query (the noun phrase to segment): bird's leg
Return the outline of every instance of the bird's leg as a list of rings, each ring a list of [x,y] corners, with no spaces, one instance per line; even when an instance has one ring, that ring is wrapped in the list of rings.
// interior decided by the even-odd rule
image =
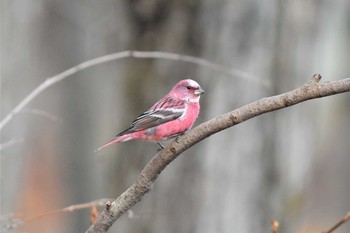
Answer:
[[[165,148],[164,147],[160,142],[159,142],[156,143],[161,147],[157,150],[160,151]]]

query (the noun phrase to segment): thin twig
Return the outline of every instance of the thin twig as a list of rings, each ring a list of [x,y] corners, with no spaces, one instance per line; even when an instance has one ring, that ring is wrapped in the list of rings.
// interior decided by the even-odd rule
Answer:
[[[59,117],[49,112],[39,109],[30,108],[26,108],[21,111],[21,113],[26,113],[41,116],[46,118],[54,122],[61,123],[62,123],[63,120]]]
[[[337,229],[339,227],[345,223],[350,220],[350,212],[348,213],[337,223],[327,231],[322,232],[324,233],[331,233]]]
[[[255,81],[261,83],[266,86],[270,86],[268,81],[260,79],[246,72],[240,70],[228,68],[224,66],[217,64],[201,58],[191,56],[172,53],[156,51],[136,51],[128,50],[126,51],[118,52],[100,57],[84,62],[65,71],[59,74],[52,77],[48,78],[35,89],[12,110],[0,123],[0,130],[13,119],[13,117],[17,114],[37,96],[42,92],[53,85],[62,80],[80,71],[99,64],[119,59],[128,58],[132,57],[133,58],[147,59],[154,58],[172,60],[186,62],[191,63],[233,76],[237,76],[246,79]]]
[[[314,75],[309,81],[300,87],[292,91],[280,95],[264,98],[227,113],[201,124],[170,144],[155,155],[138,176],[135,182],[103,211],[99,215],[94,223],[88,230],[89,233],[106,232],[115,223],[118,218],[134,205],[141,200],[146,193],[150,190],[158,176],[166,167],[170,163],[183,152],[202,140],[216,133],[233,126],[265,113],[273,111],[297,104],[304,101],[350,91],[350,78],[331,82],[327,82],[319,84],[322,75]]]
[[[114,199],[110,199],[104,198],[106,199],[101,199],[92,201],[87,203],[83,203],[69,206],[64,208],[46,212],[29,218],[25,220],[22,220],[21,217],[13,214],[9,214],[0,216],[0,232],[7,232],[16,228],[22,225],[30,222],[35,221],[41,218],[49,216],[63,213],[67,212],[71,212],[83,209],[92,208],[97,208],[97,206],[105,206],[106,203],[111,201]]]
[[[266,87],[270,87],[271,85],[270,81],[266,79],[261,79],[260,77],[256,76],[244,71],[227,67],[201,58],[191,56],[165,52],[157,51],[144,52],[138,51],[132,51],[131,57],[138,58],[159,58],[178,61],[186,62],[190,63],[209,68],[218,72],[224,73],[231,76],[238,77],[252,81],[260,83]]]
[[[95,200],[87,203],[83,203],[69,206],[64,208],[46,212],[27,219],[23,222],[26,223],[31,222],[41,218],[44,217],[61,213],[67,212],[71,212],[83,209],[91,208],[95,206],[104,206],[108,201],[112,201],[112,199],[98,199],[100,200]]]
[[[5,150],[20,143],[24,142],[24,139],[12,139],[10,140],[0,144],[0,152]]]

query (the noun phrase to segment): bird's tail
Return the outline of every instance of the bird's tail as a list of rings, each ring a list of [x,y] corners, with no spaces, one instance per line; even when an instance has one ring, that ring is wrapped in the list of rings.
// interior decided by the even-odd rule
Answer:
[[[106,147],[115,143],[123,142],[128,141],[132,139],[129,135],[124,135],[119,137],[118,137],[106,143],[94,150],[95,153]]]

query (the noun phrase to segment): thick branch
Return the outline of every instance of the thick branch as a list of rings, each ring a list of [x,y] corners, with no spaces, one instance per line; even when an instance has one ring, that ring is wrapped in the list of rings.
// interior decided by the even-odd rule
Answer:
[[[200,125],[179,138],[178,142],[174,141],[160,152],[156,154],[139,175],[131,187],[130,187],[115,200],[107,205],[97,218],[94,224],[86,231],[92,233],[101,232],[106,232],[121,215],[134,205],[141,200],[144,195],[149,191],[160,173],[165,169],[165,167],[187,149],[202,140],[218,132],[235,125],[262,114],[297,104],[304,101],[350,91],[350,78],[336,81],[319,84],[321,77],[320,75],[314,75],[309,81],[300,87],[292,91],[280,95],[264,98],[222,115]]]

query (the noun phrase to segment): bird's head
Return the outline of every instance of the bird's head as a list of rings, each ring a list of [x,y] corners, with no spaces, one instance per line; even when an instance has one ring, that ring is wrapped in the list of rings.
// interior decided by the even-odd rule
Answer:
[[[175,85],[169,94],[173,93],[175,97],[182,99],[182,100],[186,100],[190,102],[198,102],[200,98],[200,94],[201,95],[205,93],[204,91],[196,81],[190,79],[186,79],[181,81]]]

